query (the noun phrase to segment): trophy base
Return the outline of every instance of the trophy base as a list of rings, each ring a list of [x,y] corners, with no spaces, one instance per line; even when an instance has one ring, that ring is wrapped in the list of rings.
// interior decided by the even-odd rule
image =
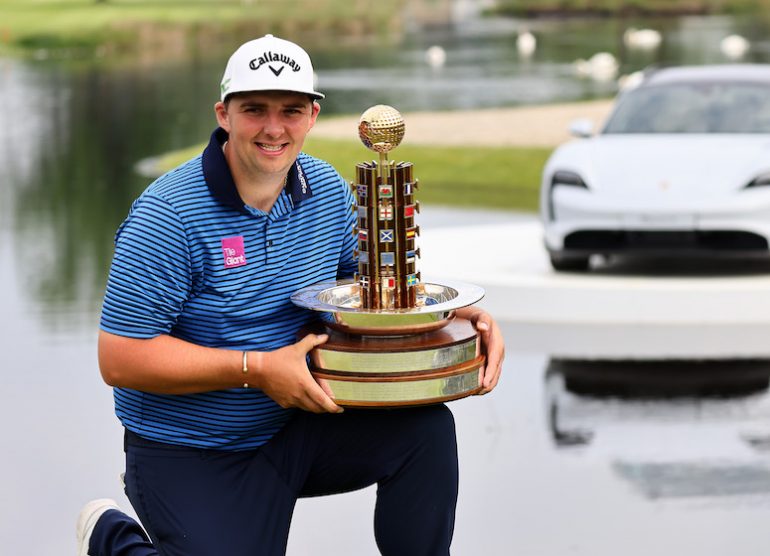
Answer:
[[[479,334],[467,319],[456,318],[440,329],[422,333],[399,336],[366,336],[346,334],[335,330],[326,330],[330,340],[311,351],[311,372],[317,378],[325,381],[334,395],[336,404],[346,407],[393,407],[423,405],[453,401],[479,392],[479,372],[486,359],[481,353]]]

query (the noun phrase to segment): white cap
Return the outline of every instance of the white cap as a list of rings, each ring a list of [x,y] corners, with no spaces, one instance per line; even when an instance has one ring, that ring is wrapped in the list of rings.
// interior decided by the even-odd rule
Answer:
[[[277,90],[303,93],[317,99],[324,98],[324,95],[314,90],[314,75],[311,60],[306,51],[296,44],[268,34],[261,38],[250,41],[239,47],[229,59],[221,84],[221,100],[232,93],[243,92]]]

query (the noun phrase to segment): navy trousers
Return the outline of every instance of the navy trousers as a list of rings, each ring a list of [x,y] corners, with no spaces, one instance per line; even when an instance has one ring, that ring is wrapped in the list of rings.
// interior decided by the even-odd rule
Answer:
[[[338,415],[317,415],[300,411],[270,442],[256,450],[228,452],[173,446],[150,441],[126,432],[126,493],[151,539],[145,535],[138,523],[119,511],[108,511],[101,517],[91,538],[88,554],[95,556],[256,556],[285,554],[291,518],[297,498],[346,492],[378,484],[374,520],[374,535],[381,554],[388,556],[448,555],[452,537],[458,484],[457,452],[453,414],[443,404],[429,407],[391,410],[348,410]]]

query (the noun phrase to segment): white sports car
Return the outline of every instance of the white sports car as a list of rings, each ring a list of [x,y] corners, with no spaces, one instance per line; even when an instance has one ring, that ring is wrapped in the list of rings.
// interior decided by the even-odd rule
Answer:
[[[555,270],[587,270],[590,255],[641,254],[665,255],[704,254],[749,256],[770,254],[770,65],[738,65],[675,67],[647,71],[639,84],[619,94],[614,110],[598,135],[591,135],[590,122],[574,122],[571,131],[580,138],[558,147],[545,165],[541,189],[541,216],[544,226],[546,247]]]

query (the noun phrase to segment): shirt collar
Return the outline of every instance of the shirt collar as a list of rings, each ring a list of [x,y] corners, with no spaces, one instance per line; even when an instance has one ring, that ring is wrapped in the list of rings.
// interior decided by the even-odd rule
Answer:
[[[218,128],[212,133],[209,143],[203,151],[202,160],[204,179],[213,197],[223,204],[232,207],[245,214],[250,214],[236,187],[229,167],[224,156],[222,148],[228,138],[228,134],[223,128]],[[298,158],[289,170],[285,190],[292,200],[294,206],[304,200],[313,196],[305,174]]]

